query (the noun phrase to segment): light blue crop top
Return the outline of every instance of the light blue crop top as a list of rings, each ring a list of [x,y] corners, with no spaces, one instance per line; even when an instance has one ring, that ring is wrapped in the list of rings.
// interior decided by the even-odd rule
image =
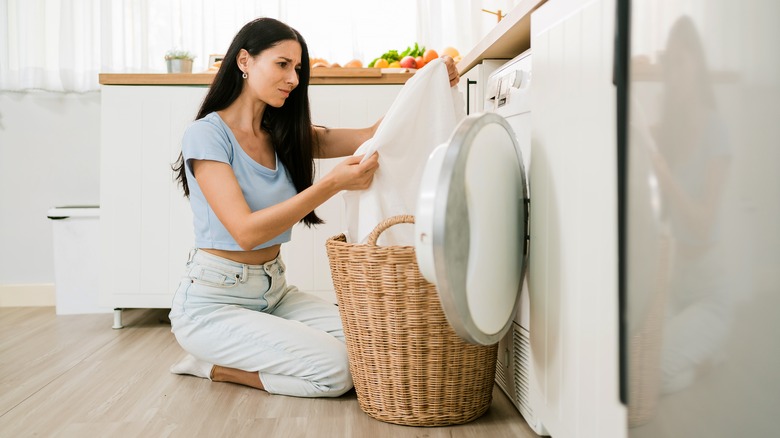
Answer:
[[[229,164],[232,168],[251,211],[257,211],[284,201],[298,194],[285,167],[276,156],[276,169],[272,170],[256,162],[241,147],[230,129],[215,111],[200,119],[195,121],[185,131],[182,141],[182,153],[186,164],[185,169],[190,192],[190,203],[192,208],[196,247],[229,250],[242,250],[217,217],[207,202],[192,172],[191,160],[211,160]],[[283,233],[253,249],[259,249],[290,241],[292,229],[288,229]]]

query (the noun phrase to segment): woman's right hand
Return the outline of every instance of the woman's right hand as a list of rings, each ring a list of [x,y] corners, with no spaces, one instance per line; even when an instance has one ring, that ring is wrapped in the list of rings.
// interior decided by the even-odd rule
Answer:
[[[344,160],[328,173],[327,177],[331,179],[338,190],[363,190],[368,188],[371,184],[375,171],[379,168],[378,159],[378,154],[376,152],[362,163],[363,155],[351,156]]]

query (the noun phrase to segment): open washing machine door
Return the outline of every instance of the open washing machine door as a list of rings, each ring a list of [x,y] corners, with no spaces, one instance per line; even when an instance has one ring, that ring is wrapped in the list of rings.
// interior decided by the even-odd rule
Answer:
[[[493,112],[467,117],[458,125],[449,142],[439,146],[431,153],[422,177],[415,219],[415,250],[421,272],[428,281],[436,285],[443,309],[449,323],[459,336],[470,343],[488,345],[498,342],[510,328],[517,309],[527,262],[528,246],[528,192],[522,154],[514,132],[504,118]]]

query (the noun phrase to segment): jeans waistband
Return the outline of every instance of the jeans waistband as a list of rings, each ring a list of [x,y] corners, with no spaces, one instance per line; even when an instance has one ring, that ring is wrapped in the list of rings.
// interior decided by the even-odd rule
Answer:
[[[279,272],[284,272],[285,267],[280,254],[276,258],[261,265],[250,265],[237,262],[195,248],[190,251],[188,262],[193,262],[198,264],[220,269],[230,273],[240,274],[242,280],[246,279],[248,275],[266,275],[271,276]]]

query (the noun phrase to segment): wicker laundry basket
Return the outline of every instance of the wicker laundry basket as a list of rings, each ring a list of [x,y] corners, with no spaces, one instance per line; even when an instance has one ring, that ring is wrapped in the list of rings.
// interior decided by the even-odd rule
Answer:
[[[410,246],[377,247],[376,240],[383,231],[397,223],[414,223],[413,216],[395,216],[380,223],[369,237],[367,244],[349,244],[343,234],[329,239],[326,246],[345,334],[351,371],[360,407],[369,416],[385,422],[414,426],[440,426],[465,423],[480,417],[491,405],[498,345],[480,346],[467,343],[459,338],[446,321],[435,287],[424,279],[418,269],[414,248]]]

